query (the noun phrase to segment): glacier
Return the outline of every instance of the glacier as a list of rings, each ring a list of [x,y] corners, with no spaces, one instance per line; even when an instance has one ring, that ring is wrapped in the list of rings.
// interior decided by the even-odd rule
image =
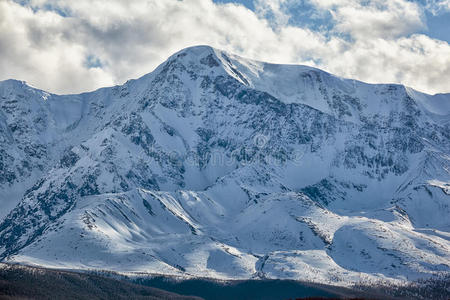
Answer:
[[[450,273],[450,94],[428,95],[398,84],[372,84],[341,78],[315,68],[297,65],[277,65],[247,59],[207,46],[195,46],[177,52],[149,74],[121,85],[76,95],[55,95],[29,86],[24,82],[9,79],[0,83],[0,261],[78,270],[99,269],[131,274],[158,274],[226,279],[266,278],[294,279],[341,285],[380,280],[401,282]]]

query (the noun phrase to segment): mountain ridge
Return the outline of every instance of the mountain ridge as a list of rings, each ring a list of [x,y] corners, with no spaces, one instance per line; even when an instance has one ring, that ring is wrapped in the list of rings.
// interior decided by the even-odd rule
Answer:
[[[265,64],[271,66],[281,66],[297,68],[301,68],[305,70],[317,71],[336,78],[345,81],[352,81],[369,85],[388,85],[404,87],[406,89],[410,89],[418,93],[430,96],[438,96],[442,95],[446,96],[450,95],[450,93],[442,92],[431,94],[414,89],[414,87],[407,86],[400,83],[370,83],[355,79],[337,76],[329,72],[316,67],[305,65],[296,64],[292,63],[293,64],[270,63],[253,59],[248,59],[208,45],[198,45],[194,46],[190,46],[182,49],[169,56],[166,61],[163,62],[152,71],[136,78],[127,80],[124,84],[119,84],[111,86],[102,87],[89,91],[73,94],[60,94],[49,92],[29,84],[24,80],[12,78],[0,80],[0,83],[15,82],[20,85],[24,85],[35,90],[42,91],[49,94],[57,96],[87,94],[96,92],[99,90],[123,86],[129,82],[136,81],[147,77],[171,59],[172,59],[178,55],[188,52],[194,52],[209,51],[217,55],[217,53],[223,53],[241,59],[258,64]]]
[[[56,95],[28,88],[17,91],[0,84],[0,128],[2,173],[0,177],[1,193],[16,206],[0,223],[0,250],[2,259],[75,268],[101,268],[106,264],[116,271],[170,274],[187,274],[220,278],[304,278],[341,284],[356,282],[362,278],[400,280],[449,271],[448,199],[449,171],[449,113],[440,103],[450,98],[429,96],[398,85],[373,85],[341,79],[314,68],[276,65],[247,60],[213,48],[204,46],[185,49],[173,55],[151,73],[122,85],[76,95]],[[358,263],[347,260],[351,252]]]

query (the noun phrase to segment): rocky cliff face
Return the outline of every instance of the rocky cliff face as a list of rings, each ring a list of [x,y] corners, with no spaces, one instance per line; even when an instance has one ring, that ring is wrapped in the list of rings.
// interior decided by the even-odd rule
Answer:
[[[368,279],[412,279],[450,270],[450,210],[449,206],[450,164],[450,95],[426,95],[400,85],[372,85],[340,78],[311,67],[266,64],[249,60],[205,46],[187,48],[175,54],[153,72],[123,85],[78,95],[59,96],[40,91],[13,80],[0,82],[0,197],[3,219],[0,225],[0,257],[7,260],[61,267],[110,269],[126,272],[144,272],[230,278],[266,277],[303,279],[342,284]]]

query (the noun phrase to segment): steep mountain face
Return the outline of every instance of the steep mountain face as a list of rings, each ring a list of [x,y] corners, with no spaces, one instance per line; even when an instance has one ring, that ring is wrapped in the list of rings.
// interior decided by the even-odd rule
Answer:
[[[151,73],[123,85],[78,95],[53,95],[12,80],[0,82],[0,199],[1,203],[0,256],[3,260],[70,268],[97,268],[128,272],[141,272],[229,278],[267,277],[300,279],[343,284],[370,279],[412,279],[450,271],[450,94],[430,96],[399,85],[372,85],[340,78],[314,68],[290,65],[276,65],[248,60],[204,45],[179,51]]]

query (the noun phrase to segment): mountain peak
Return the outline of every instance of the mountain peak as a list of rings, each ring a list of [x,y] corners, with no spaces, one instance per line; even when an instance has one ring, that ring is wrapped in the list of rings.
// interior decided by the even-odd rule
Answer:
[[[174,55],[177,55],[181,53],[191,53],[194,55],[201,55],[207,53],[212,53],[218,51],[222,51],[207,45],[193,45],[195,46],[190,46],[182,49],[175,53]]]
[[[196,46],[192,46],[188,47],[176,52],[167,59],[166,62],[168,62],[172,61],[176,59],[180,59],[184,61],[196,62],[200,62],[201,59],[210,56],[217,58],[218,58],[218,53],[222,52],[224,51],[219,50],[207,45],[200,45]]]
[[[6,87],[11,88],[33,88],[27,84],[26,81],[24,81],[13,79],[8,79],[6,80],[0,81],[0,86],[4,88]]]

